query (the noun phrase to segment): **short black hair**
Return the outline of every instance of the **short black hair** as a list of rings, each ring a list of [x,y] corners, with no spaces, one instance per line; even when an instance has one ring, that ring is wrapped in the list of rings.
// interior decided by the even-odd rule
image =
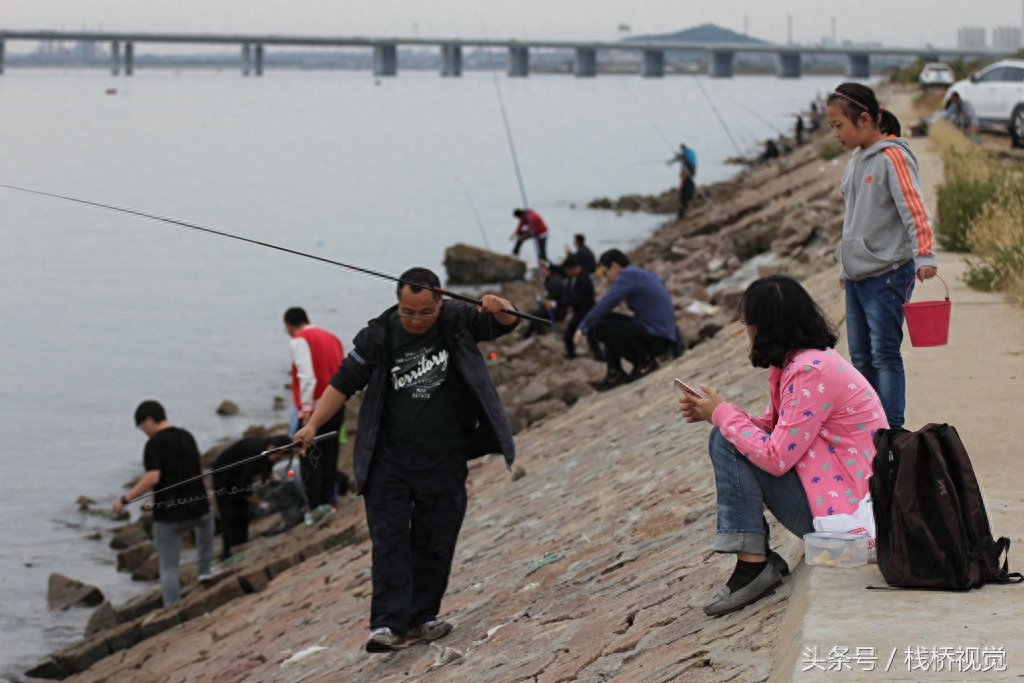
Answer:
[[[147,400],[140,403],[136,409],[134,417],[136,426],[140,425],[148,418],[152,418],[154,422],[162,422],[166,420],[166,413],[162,405],[157,400]]]
[[[812,348],[822,350],[835,346],[838,338],[834,328],[822,310],[800,283],[786,276],[772,275],[754,281],[746,290],[740,302],[740,312],[742,323],[755,327],[756,331],[750,351],[750,359],[753,366],[763,368],[785,366],[795,352]]]
[[[285,324],[295,327],[300,327],[298,326],[309,324],[309,319],[304,309],[300,307],[292,307],[285,312],[283,318]]]
[[[399,277],[399,281],[396,289],[396,295],[400,299],[403,287],[408,287],[411,292],[415,294],[425,289],[429,289],[433,290],[435,300],[441,298],[441,281],[435,273],[428,269],[420,267],[414,267],[406,271]]]
[[[513,212],[513,216],[517,218],[521,218],[525,216],[526,214],[526,210],[518,208],[516,208]]]
[[[611,264],[616,263],[623,267],[629,266],[630,262],[627,256],[619,249],[611,249],[602,253],[599,259],[599,265],[607,269]]]
[[[563,270],[569,268],[578,267],[581,265],[578,256],[570,254],[566,257],[561,266]]]
[[[585,238],[584,234],[580,233],[576,233],[575,235],[574,233],[574,240],[580,245],[586,244],[585,243]]]

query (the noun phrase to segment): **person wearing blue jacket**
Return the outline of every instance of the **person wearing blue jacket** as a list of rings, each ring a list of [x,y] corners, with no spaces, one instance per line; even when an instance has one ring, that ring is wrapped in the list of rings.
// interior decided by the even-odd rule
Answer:
[[[304,452],[312,444],[317,429],[341,409],[352,395],[365,389],[359,413],[353,464],[356,492],[363,496],[372,550],[369,652],[394,652],[414,640],[437,640],[452,631],[452,624],[437,618],[448,583],[458,535],[467,507],[467,459],[500,452],[511,469],[516,452],[507,415],[477,344],[510,333],[519,321],[510,302],[494,295],[484,295],[479,306],[443,299],[439,277],[428,269],[414,267],[399,276],[398,301],[360,331],[305,426],[294,437]]]
[[[671,297],[663,282],[654,274],[631,264],[627,256],[619,249],[611,249],[600,255],[598,271],[603,273],[611,287],[582,320],[574,336],[574,344],[580,345],[592,329],[598,341],[604,345],[607,373],[605,377],[596,387],[601,392],[648,375],[659,367],[657,357],[672,349],[675,355],[681,355],[681,345]],[[632,317],[611,311],[622,301],[633,313]],[[631,372],[627,374],[620,363],[623,357],[632,364]]]

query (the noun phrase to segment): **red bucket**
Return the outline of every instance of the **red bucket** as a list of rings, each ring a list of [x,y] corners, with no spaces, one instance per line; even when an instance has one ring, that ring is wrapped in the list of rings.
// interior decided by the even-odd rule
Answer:
[[[936,275],[946,288],[946,295],[944,300],[915,302],[905,301],[903,307],[912,347],[924,347],[946,345],[948,340],[951,305],[948,291],[948,287],[943,279]],[[909,285],[904,299],[909,297],[910,289]]]

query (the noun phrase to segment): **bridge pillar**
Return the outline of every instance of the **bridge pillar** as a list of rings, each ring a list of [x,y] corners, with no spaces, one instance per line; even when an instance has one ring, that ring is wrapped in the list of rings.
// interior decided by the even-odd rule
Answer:
[[[458,77],[462,75],[462,54],[460,45],[450,44],[441,44],[441,77]]]
[[[248,43],[243,43],[241,48],[242,68],[242,75],[246,77],[250,76],[252,58],[251,57],[251,45]]]
[[[860,79],[866,79],[870,77],[870,58],[868,54],[849,54],[846,75],[851,78]]]
[[[397,52],[395,43],[382,43],[374,45],[373,62],[373,72],[375,76],[395,76],[397,73]]]
[[[111,74],[115,76],[119,75],[120,71],[120,42],[115,40],[111,42]]]
[[[730,51],[711,50],[709,53],[708,68],[708,75],[713,78],[731,78],[733,75],[733,70],[734,52]]]
[[[643,63],[641,73],[643,77],[648,77],[659,78],[664,76],[664,52],[660,50],[643,50]]]
[[[126,40],[125,47],[125,75],[130,77],[133,73],[134,59],[134,43]]]
[[[578,77],[595,77],[597,74],[596,50],[592,48],[586,48],[580,47],[575,50],[574,74]]]
[[[264,44],[257,44],[255,48],[254,62],[255,76],[263,76],[264,50]]]
[[[781,78],[801,78],[801,54],[798,52],[780,52],[776,54],[777,70],[777,75]]]
[[[0,39],[0,75],[2,75],[4,71],[4,61],[5,43],[3,39]]]
[[[528,48],[524,46],[509,46],[509,55],[508,76],[513,77],[526,77],[529,73],[529,55]]]

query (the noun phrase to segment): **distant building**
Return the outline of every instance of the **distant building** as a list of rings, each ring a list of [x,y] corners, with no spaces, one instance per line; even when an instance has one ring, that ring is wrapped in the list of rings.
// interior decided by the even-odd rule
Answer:
[[[967,49],[982,48],[986,48],[986,30],[982,27],[960,27],[957,32],[957,47]]]
[[[995,27],[992,32],[992,46],[994,49],[1008,52],[1014,52],[1020,49],[1022,45],[1021,36],[1021,28],[1012,26]]]

